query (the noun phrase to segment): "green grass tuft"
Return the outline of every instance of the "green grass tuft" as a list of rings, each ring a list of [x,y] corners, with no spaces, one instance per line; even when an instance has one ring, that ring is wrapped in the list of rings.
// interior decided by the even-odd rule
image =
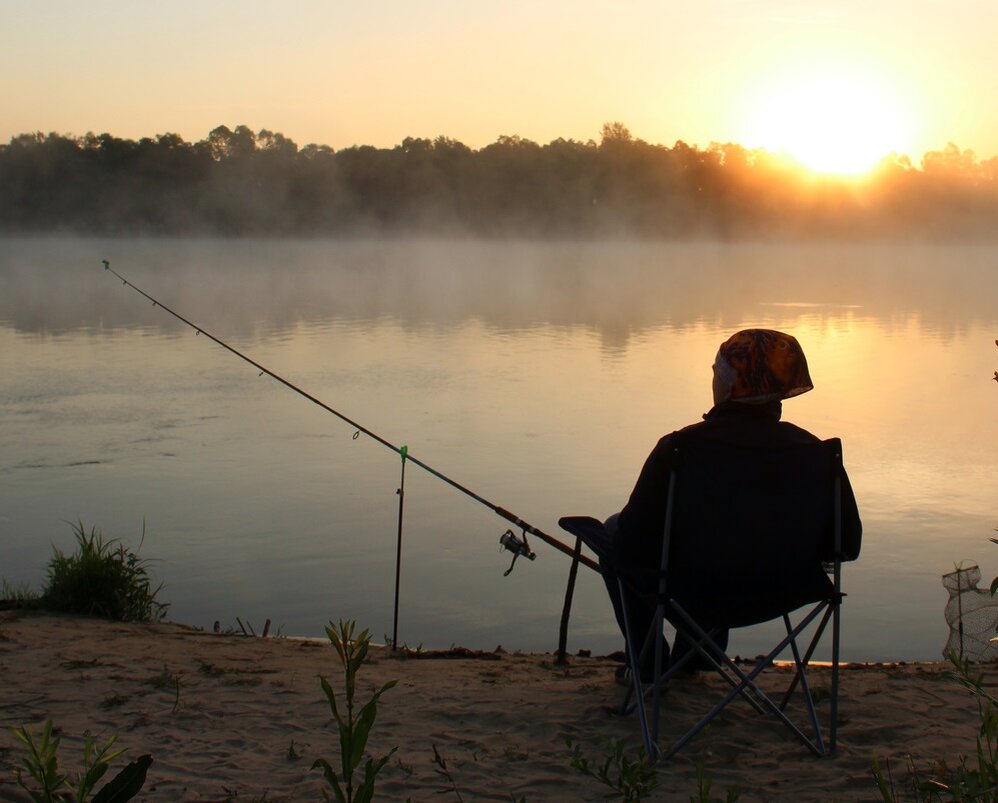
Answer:
[[[0,578],[0,609],[31,609],[40,607],[41,602],[40,595],[25,584],[11,584],[5,579]]]
[[[147,568],[147,562],[117,539],[105,539],[101,531],[93,527],[88,534],[81,520],[73,526],[77,544],[77,552],[67,555],[56,547],[48,566],[46,586],[41,595],[44,606],[51,610],[95,615],[122,621],[158,621],[164,618],[169,605],[155,600],[163,585],[152,587]]]

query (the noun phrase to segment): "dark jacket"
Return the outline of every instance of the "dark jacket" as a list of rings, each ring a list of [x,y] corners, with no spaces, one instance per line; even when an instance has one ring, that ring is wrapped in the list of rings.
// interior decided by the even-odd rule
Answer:
[[[717,467],[727,472],[758,472],[757,455],[765,450],[819,442],[818,438],[800,427],[781,421],[782,404],[776,401],[759,405],[731,402],[719,404],[706,414],[703,421],[663,437],[648,457],[627,503],[619,517],[618,548],[624,558],[657,566],[663,532],[666,502],[665,490],[675,446],[681,443],[683,451],[695,450],[700,444],[711,444],[712,459],[724,462]],[[844,560],[855,560],[860,552],[862,528],[853,492],[843,470],[842,475],[842,534],[841,555]],[[719,505],[716,493],[711,497],[710,480],[700,483],[701,487],[685,489],[687,511],[701,506],[715,508]],[[779,506],[808,505],[808,499],[778,499]],[[801,521],[807,521],[812,513],[801,508]],[[830,558],[830,550],[823,548],[822,560]],[[675,537],[682,539],[682,532],[677,532]],[[731,529],[742,529],[739,524]]]

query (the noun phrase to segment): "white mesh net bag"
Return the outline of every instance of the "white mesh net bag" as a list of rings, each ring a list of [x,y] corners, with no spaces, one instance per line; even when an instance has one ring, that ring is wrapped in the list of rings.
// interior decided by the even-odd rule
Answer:
[[[945,619],[950,628],[949,638],[943,651],[944,656],[953,650],[959,657],[975,661],[985,661],[998,659],[998,641],[994,641],[998,624],[998,594],[993,598],[988,590],[976,588],[981,579],[981,572],[977,564],[968,564],[942,576],[943,585],[950,594],[945,609]]]

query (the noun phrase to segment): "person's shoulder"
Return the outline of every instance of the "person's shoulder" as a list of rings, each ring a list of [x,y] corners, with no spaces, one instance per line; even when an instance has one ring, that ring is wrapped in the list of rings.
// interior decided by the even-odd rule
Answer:
[[[687,443],[694,442],[701,437],[706,436],[710,430],[709,421],[704,420],[690,424],[680,429],[672,431],[660,438],[655,450],[670,450],[678,447],[680,443]]]
[[[678,447],[680,440],[692,429],[702,425],[703,421],[683,428],[679,430],[674,430],[660,437],[652,451],[650,457],[654,458],[666,456]]]
[[[789,440],[801,443],[816,443],[821,441],[822,439],[805,429],[788,421],[779,421],[778,426],[781,433]]]

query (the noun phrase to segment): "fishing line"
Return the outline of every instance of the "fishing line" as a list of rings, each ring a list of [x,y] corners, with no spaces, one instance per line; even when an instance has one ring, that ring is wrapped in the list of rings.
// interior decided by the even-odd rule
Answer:
[[[501,537],[501,548],[513,552],[513,563],[521,555],[531,560],[535,557],[526,540],[528,532],[564,554],[599,572],[598,564],[587,556],[578,554],[577,550],[541,530],[412,455],[406,446],[397,446],[375,432],[359,423],[253,359],[182,315],[138,287],[112,268],[108,260],[102,260],[105,270],[115,276],[125,285],[195,331],[196,335],[203,335],[259,371],[261,376],[267,375],[287,388],[340,419],[354,429],[353,439],[357,439],[361,433],[398,454],[402,460],[403,472],[402,477],[403,483],[405,462],[410,462],[489,509],[521,530],[522,538],[508,532]],[[399,555],[401,548],[401,521],[403,494],[401,485],[399,491]]]

